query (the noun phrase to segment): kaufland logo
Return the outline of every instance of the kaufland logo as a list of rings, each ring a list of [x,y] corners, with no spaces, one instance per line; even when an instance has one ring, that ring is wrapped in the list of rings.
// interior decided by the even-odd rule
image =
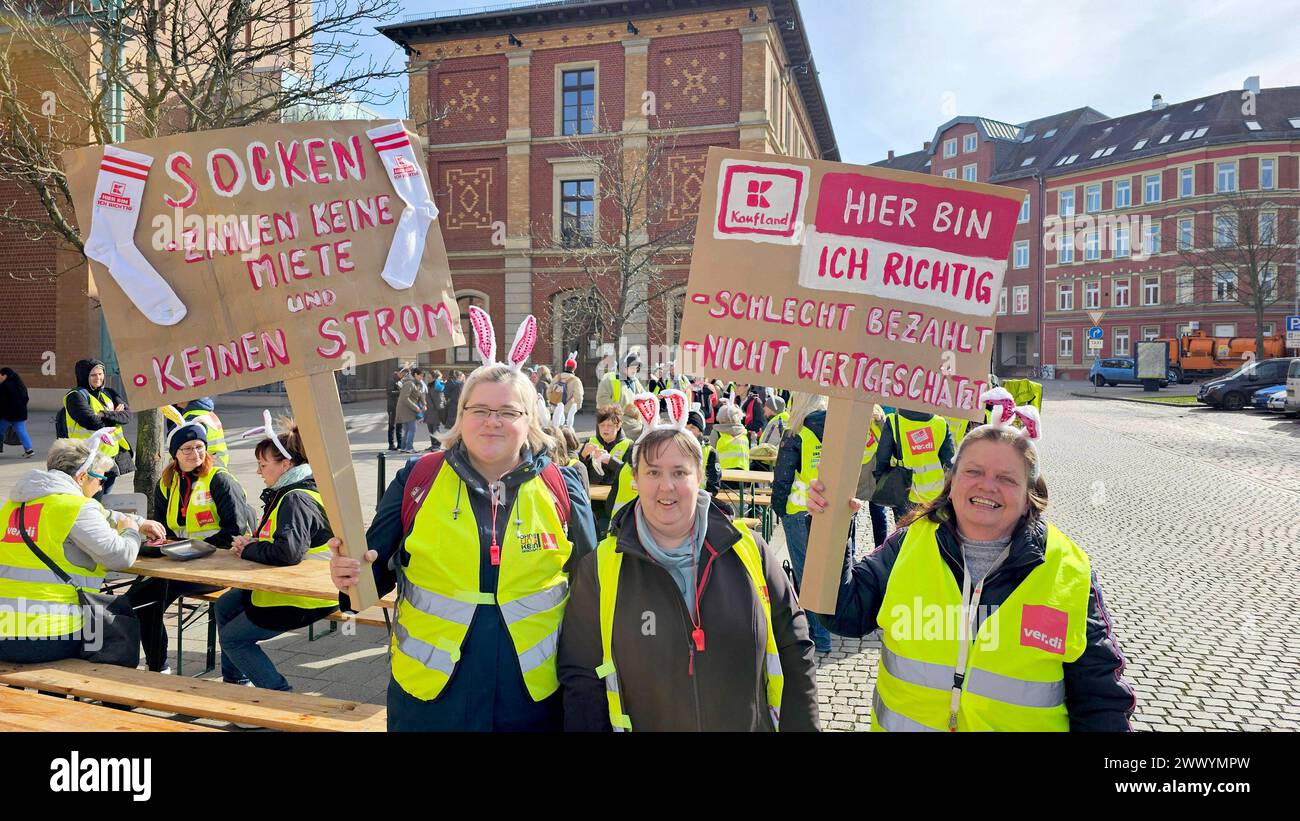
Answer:
[[[776,164],[759,164],[743,161],[728,160],[723,162],[720,173],[719,197],[715,237],[725,239],[749,239],[753,241],[795,244],[806,198],[809,168]]]
[[[395,178],[402,178],[419,175],[418,168],[412,163],[400,155],[394,157],[392,165],[392,173]]]
[[[124,184],[119,182],[112,182],[110,190],[102,192],[96,200],[96,205],[100,207],[107,207],[122,210],[132,210],[132,200],[127,194]]]
[[[114,195],[121,196],[125,195],[125,187],[123,183],[115,182],[111,186],[111,191]]]

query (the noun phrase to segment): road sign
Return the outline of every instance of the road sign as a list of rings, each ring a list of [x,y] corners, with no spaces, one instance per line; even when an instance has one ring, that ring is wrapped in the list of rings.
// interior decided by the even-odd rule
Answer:
[[[1098,351],[1102,349],[1105,340],[1098,338],[1090,338],[1088,341],[1088,349],[1091,351]]]
[[[1288,348],[1300,348],[1300,315],[1286,316],[1286,331],[1287,341],[1286,343]]]
[[[1088,329],[1087,334],[1090,342],[1101,342],[1104,338],[1104,330],[1099,327],[1093,327]]]
[[[1094,326],[1099,325],[1104,315],[1104,311],[1096,310],[1087,312]]]

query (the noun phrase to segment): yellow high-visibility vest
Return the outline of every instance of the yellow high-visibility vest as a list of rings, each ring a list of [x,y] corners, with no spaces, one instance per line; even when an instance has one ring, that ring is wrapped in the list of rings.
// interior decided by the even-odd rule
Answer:
[[[67,407],[67,400],[76,390],[66,393],[63,402],[65,421],[68,432],[68,438],[77,439],[84,439],[90,437],[94,432],[79,425],[73,418]],[[100,444],[100,451],[111,459],[121,451],[127,451],[131,450],[120,425],[114,427],[114,441],[112,445]],[[113,409],[106,401],[102,401],[94,391],[86,390],[86,394],[92,413],[100,414]]]
[[[810,428],[802,425],[798,434],[801,440],[800,464],[795,473],[794,481],[809,485],[818,477],[822,444],[820,440]],[[867,443],[864,448],[862,466],[870,463],[876,452],[879,442],[880,427],[873,419]],[[806,505],[797,504],[787,497],[785,515],[807,511]]]
[[[0,638],[42,639],[68,637],[82,631],[83,617],[76,590],[64,582],[33,553],[22,538],[18,514],[20,502],[9,500],[0,509],[0,522],[5,526],[0,538],[0,607],[6,611],[0,617]],[[100,590],[107,571],[101,564],[88,568],[72,563],[64,552],[64,544],[83,507],[90,504],[102,509],[98,502],[79,494],[53,493],[27,502],[23,517],[28,534],[39,549],[70,577],[76,586],[92,592]]]
[[[166,524],[170,530],[181,538],[203,539],[220,531],[220,520],[218,510],[211,493],[211,483],[217,472],[227,472],[224,468],[216,467],[205,476],[196,477],[192,483],[184,522],[180,520],[179,512],[181,497],[180,486],[181,482],[179,469],[173,473],[171,482],[166,486],[160,478],[159,489],[167,503]]]
[[[731,469],[748,470],[750,465],[749,450],[747,434],[733,435],[719,432],[716,445],[720,468],[724,470]]]
[[[944,468],[939,458],[939,451],[948,433],[947,424],[943,417],[933,416],[930,420],[921,422],[910,420],[896,413],[893,417],[898,449],[902,456],[901,461],[896,460],[895,464],[901,464],[912,471],[909,499],[913,504],[921,504],[938,497],[942,490],[944,482]]]
[[[253,606],[262,607],[288,606],[306,609],[314,609],[339,606],[337,599],[325,599],[254,590],[250,593]],[[273,540],[278,524],[278,513],[283,502],[293,493],[300,493],[309,496],[324,512],[323,501],[319,492],[301,488],[297,488],[281,495],[274,508],[259,532],[258,539],[265,541]],[[303,561],[320,560],[329,561],[328,537],[319,544],[311,545]]]
[[[228,467],[229,461],[228,447],[225,438],[223,425],[215,412],[195,409],[184,413],[184,420],[189,421],[202,416],[210,417],[211,423],[205,421],[204,425],[207,439],[206,449],[213,457],[215,462],[223,467]]]

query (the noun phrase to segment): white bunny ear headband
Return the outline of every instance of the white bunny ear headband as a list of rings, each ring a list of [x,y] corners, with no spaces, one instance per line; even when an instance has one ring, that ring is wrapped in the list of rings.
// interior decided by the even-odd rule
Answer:
[[[634,448],[654,430],[669,429],[685,431],[690,405],[689,397],[684,392],[675,389],[664,390],[657,396],[650,393],[644,393],[634,396],[632,401],[642,422],[642,430],[635,443]],[[661,422],[659,416],[659,403],[661,399],[667,406],[668,422]]]
[[[558,404],[554,406],[551,422],[554,429],[558,432],[560,428],[564,426],[566,422],[566,415],[564,405]]]
[[[209,414],[202,414],[187,421],[183,420],[168,435],[165,444],[166,449],[170,452],[170,448],[172,441],[182,429],[189,427],[197,427],[204,430],[206,439],[206,431],[209,426],[215,427],[215,420]],[[165,414],[170,418],[171,414]]]
[[[272,421],[271,415],[269,410],[263,410],[263,425],[246,431],[241,435],[241,439],[261,435],[267,436],[274,444],[286,460],[292,461],[292,457],[279,438]]]
[[[104,445],[112,445],[115,441],[115,428],[105,427],[94,432],[87,440],[87,444],[90,449],[88,456],[74,474],[74,478],[80,474],[89,472]]]
[[[473,329],[475,347],[484,366],[496,365],[496,341],[493,324],[487,312],[476,306],[470,306],[469,311],[470,322]],[[524,318],[519,327],[505,364],[518,373],[531,354],[536,344],[538,336],[536,318],[530,314]]]
[[[982,393],[980,397],[981,406],[991,405],[989,425],[1001,428],[1011,427],[1013,422],[1019,422],[1021,427],[1020,435],[1028,441],[1036,456],[1033,474],[1029,479],[1036,480],[1040,472],[1041,458],[1037,445],[1042,435],[1041,419],[1037,408],[1031,405],[1017,406],[1011,394],[1004,388],[996,387]]]

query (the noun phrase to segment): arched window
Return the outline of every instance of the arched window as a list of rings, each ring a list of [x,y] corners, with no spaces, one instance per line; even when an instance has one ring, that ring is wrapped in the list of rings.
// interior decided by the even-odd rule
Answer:
[[[461,326],[465,334],[467,345],[452,348],[452,363],[459,365],[463,364],[472,365],[478,362],[473,346],[473,333],[469,318],[469,307],[478,307],[485,311],[489,311],[489,303],[487,295],[477,291],[459,291],[456,296],[460,317]]]

